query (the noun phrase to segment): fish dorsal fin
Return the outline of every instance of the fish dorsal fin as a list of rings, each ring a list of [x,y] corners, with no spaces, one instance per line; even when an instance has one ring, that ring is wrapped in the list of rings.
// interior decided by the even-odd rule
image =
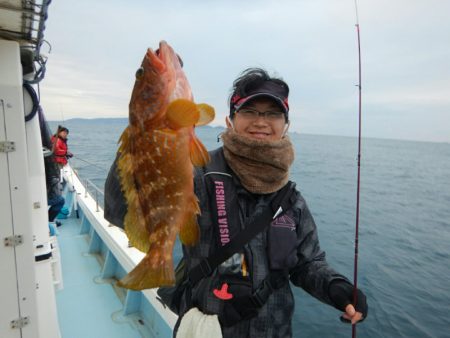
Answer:
[[[194,166],[202,167],[206,165],[210,160],[210,157],[208,151],[198,138],[192,133],[190,144],[190,157],[191,161]]]
[[[196,104],[191,101],[184,99],[177,99],[169,104],[166,113],[166,117],[170,127],[176,130],[181,128],[186,127],[194,126],[198,121],[200,117],[200,112]]]
[[[203,104],[197,104],[197,107],[199,111],[200,115],[198,122],[197,121],[196,126],[200,126],[205,125],[211,122],[215,117],[215,111],[213,107],[207,104],[201,103]]]

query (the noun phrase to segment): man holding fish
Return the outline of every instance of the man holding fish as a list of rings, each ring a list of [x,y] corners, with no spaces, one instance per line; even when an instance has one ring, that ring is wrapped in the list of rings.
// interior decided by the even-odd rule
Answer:
[[[105,218],[114,224],[124,227],[132,245],[147,253],[142,262],[121,281],[119,285],[136,290],[173,285],[175,281],[172,259],[173,244],[178,233],[183,244],[183,278],[178,282],[174,310],[181,316],[175,330],[184,331],[183,322],[195,308],[205,315],[217,315],[223,337],[292,337],[291,321],[295,306],[290,284],[302,288],[316,298],[344,312],[341,319],[353,323],[365,319],[368,309],[365,295],[357,289],[357,304],[353,305],[353,286],[347,279],[330,268],[320,247],[315,223],[303,198],[289,179],[289,170],[294,158],[293,146],[287,134],[289,123],[288,86],[283,80],[271,77],[262,69],[254,68],[246,70],[234,81],[226,130],[222,135],[223,147],[208,153],[194,134],[194,125],[205,125],[213,119],[214,111],[209,105],[193,103],[191,91],[177,55],[167,43],[161,42],[158,52],[148,51],[138,72],[130,104],[130,124],[122,135],[117,158],[108,176],[105,188]]]

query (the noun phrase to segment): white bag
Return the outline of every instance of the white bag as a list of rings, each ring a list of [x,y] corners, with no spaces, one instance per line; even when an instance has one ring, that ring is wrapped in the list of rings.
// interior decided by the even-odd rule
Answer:
[[[181,320],[177,333],[176,338],[222,338],[222,333],[219,321],[217,315],[207,315],[203,313],[196,308],[193,308],[186,312]]]

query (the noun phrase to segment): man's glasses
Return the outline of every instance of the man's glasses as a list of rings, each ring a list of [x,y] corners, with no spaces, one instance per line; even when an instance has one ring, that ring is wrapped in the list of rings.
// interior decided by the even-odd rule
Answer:
[[[254,109],[248,108],[239,109],[236,113],[240,115],[243,118],[250,120],[254,120],[258,118],[259,116],[263,116],[266,120],[276,121],[284,118],[284,113],[280,111],[269,111],[261,112]]]

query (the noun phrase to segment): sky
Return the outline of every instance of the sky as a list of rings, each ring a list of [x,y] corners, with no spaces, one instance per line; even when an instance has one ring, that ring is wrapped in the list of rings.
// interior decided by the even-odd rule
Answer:
[[[358,136],[358,60],[355,0],[226,0],[153,1],[149,0],[80,0],[74,1],[54,0],[50,5],[45,37],[51,46],[43,45],[41,52],[48,56],[46,77],[40,84],[41,103],[48,120],[63,121],[72,118],[95,118],[126,117],[135,74],[148,47],[156,49],[160,40],[166,40],[183,59],[185,72],[191,85],[196,103],[205,102],[215,107],[216,115],[213,125],[223,125],[228,111],[228,99],[233,80],[247,67],[261,67],[284,79],[290,86],[290,131],[312,134]],[[450,0],[358,0],[362,64],[362,135],[368,137],[443,142],[450,142],[450,19]]]

